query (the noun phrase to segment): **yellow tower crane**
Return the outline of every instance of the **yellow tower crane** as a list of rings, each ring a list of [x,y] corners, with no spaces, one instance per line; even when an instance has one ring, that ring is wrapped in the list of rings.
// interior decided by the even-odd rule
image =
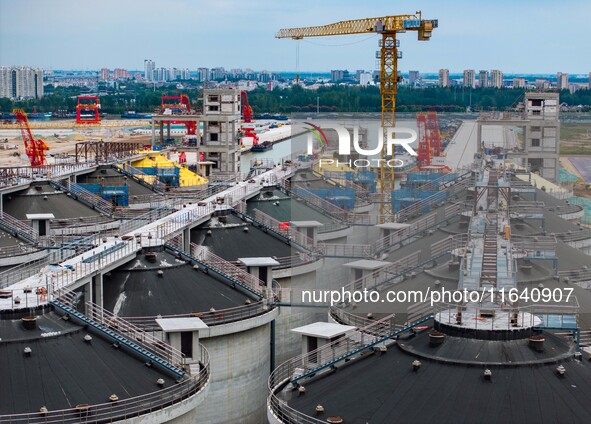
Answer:
[[[430,39],[433,29],[437,28],[438,20],[423,20],[421,12],[417,11],[414,15],[400,15],[342,21],[332,24],[311,27],[282,29],[274,36],[278,38],[288,38],[299,40],[305,37],[327,36],[376,33],[381,35],[379,56],[380,60],[380,88],[382,104],[381,125],[385,142],[388,131],[395,127],[395,112],[398,77],[397,62],[401,55],[398,50],[399,42],[396,38],[397,34],[408,31],[418,31],[418,40],[425,41]],[[386,149],[382,149],[380,165],[379,188],[381,196],[380,209],[380,222],[392,221],[394,214],[392,209],[391,194],[394,190],[394,168],[388,166],[387,161]]]

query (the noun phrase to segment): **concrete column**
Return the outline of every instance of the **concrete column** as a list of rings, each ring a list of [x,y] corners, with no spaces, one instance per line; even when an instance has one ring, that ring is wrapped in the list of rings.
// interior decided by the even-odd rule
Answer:
[[[84,293],[85,312],[88,316],[89,312],[87,302],[94,302],[93,297],[92,283],[92,279],[86,283],[83,287]]]
[[[482,153],[482,125],[481,123],[477,123],[477,151],[478,153]]]
[[[183,251],[188,254],[190,255],[191,253],[191,239],[190,228],[185,228],[183,231],[182,237],[183,241]]]
[[[104,274],[100,273],[93,278],[94,282],[94,303],[95,303],[101,307],[103,307],[103,301],[104,297],[103,292],[104,294],[103,285],[103,275]]]
[[[155,122],[153,118],[151,121],[151,126],[152,130],[151,135],[151,145],[154,146],[155,144]]]

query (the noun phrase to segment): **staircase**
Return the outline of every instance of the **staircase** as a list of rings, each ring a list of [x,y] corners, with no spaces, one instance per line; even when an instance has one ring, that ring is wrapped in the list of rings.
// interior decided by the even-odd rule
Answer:
[[[101,197],[90,192],[76,184],[71,184],[69,189],[56,180],[50,180],[50,184],[55,188],[67,193],[69,193],[77,199],[88,206],[101,212],[111,217],[114,208],[112,204]]]
[[[5,212],[1,212],[0,215],[0,227],[6,231],[10,234],[21,239],[29,242],[35,244],[39,241],[39,235],[37,231],[28,225],[17,219]]]
[[[123,167],[118,167],[117,170],[123,174],[127,176],[138,183],[144,186],[161,194],[166,191],[166,185],[153,176],[147,174],[141,170],[134,167],[130,165],[126,165]],[[151,179],[155,179],[153,183],[147,182]]]
[[[329,348],[332,358],[328,361],[318,364],[314,364],[318,354],[325,354],[325,347],[320,348],[316,351],[308,353],[303,359],[303,368],[298,369],[299,372],[290,379],[291,384],[302,379],[313,375],[322,370],[332,367],[337,363],[390,340],[401,334],[409,331],[415,327],[420,325],[433,319],[433,315],[428,315],[402,328],[387,331],[386,333],[378,336],[370,336],[362,338],[354,337],[348,345],[346,351],[340,354],[332,352],[338,352],[340,347],[341,341],[334,342],[325,346]],[[369,327],[380,324],[380,321],[358,331],[362,332],[371,333]]]
[[[481,271],[480,286],[488,288],[491,285],[496,288],[497,278],[497,263],[498,219],[495,214],[487,214],[487,223],[485,227],[485,233],[483,241],[483,258]]]
[[[79,312],[71,306],[57,299],[51,302],[53,306],[72,317],[101,333],[114,342],[127,347],[133,350],[152,362],[173,373],[179,378],[184,375],[184,370],[165,360],[153,352],[154,348],[149,348],[145,343],[137,342],[131,340],[114,331],[110,328],[87,316]],[[106,313],[111,317],[112,327],[128,329],[134,327],[127,323],[120,318],[114,316],[100,308],[100,314]],[[164,349],[168,346],[163,342],[157,339],[153,339],[139,329],[135,329],[136,335],[145,335],[145,339],[150,339],[150,341],[156,341],[156,348],[160,347]],[[93,307],[98,307],[94,304]]]

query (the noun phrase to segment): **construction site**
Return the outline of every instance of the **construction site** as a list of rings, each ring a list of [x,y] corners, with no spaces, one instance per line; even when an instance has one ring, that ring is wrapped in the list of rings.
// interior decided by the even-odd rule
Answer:
[[[0,125],[0,138],[6,139],[0,158],[0,373],[7,382],[0,387],[0,423],[298,423],[557,422],[586,423],[591,413],[591,204],[588,197],[589,163],[582,158],[561,166],[559,92],[528,91],[515,111],[482,113],[474,121],[429,111],[400,122],[396,120],[399,38],[415,35],[422,42],[436,36],[438,22],[419,13],[353,20],[320,26],[282,29],[275,36],[284,39],[376,33],[379,37],[381,116],[379,120],[295,120],[256,119],[246,91],[228,88],[202,90],[199,111],[186,94],[162,97],[159,111],[142,119],[102,120],[99,95],[78,96],[75,119],[43,123],[30,121],[23,109],[13,110],[14,120]],[[390,155],[385,147],[371,158],[358,152],[374,148],[396,126],[416,130],[415,156],[398,145]],[[347,154],[340,152],[341,136],[334,123],[357,141]],[[359,169],[355,162],[381,158]],[[394,168],[387,164],[397,157],[404,165]]]

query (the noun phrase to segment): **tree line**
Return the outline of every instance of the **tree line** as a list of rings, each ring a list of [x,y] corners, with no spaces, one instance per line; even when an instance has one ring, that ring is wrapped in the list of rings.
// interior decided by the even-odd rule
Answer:
[[[299,86],[269,90],[258,88],[248,93],[250,103],[255,113],[275,113],[288,114],[294,112],[316,112],[318,103],[320,112],[381,112],[381,96],[378,86],[338,85],[330,85],[313,90]],[[472,89],[460,87],[443,88],[439,87],[417,88],[400,85],[397,96],[397,110],[401,112],[411,112],[427,110],[458,112],[465,111],[469,106],[474,110],[506,110],[516,107],[523,98],[525,90],[505,88],[499,89],[492,88]],[[144,84],[131,83],[122,88],[101,86],[100,91],[101,108],[104,113],[117,114],[132,110],[145,113],[153,113],[159,110],[162,95],[188,94],[195,109],[200,110],[198,101],[202,90],[195,88],[178,89],[175,84],[164,85],[155,88]],[[77,103],[77,96],[89,91],[83,87],[54,87],[48,84],[45,95],[41,98],[15,102],[5,98],[0,99],[0,111],[5,113],[19,107],[30,113],[35,107],[38,112],[74,111]],[[571,106],[584,105],[591,110],[591,90],[581,90],[571,93],[564,89],[561,93],[561,101]]]

